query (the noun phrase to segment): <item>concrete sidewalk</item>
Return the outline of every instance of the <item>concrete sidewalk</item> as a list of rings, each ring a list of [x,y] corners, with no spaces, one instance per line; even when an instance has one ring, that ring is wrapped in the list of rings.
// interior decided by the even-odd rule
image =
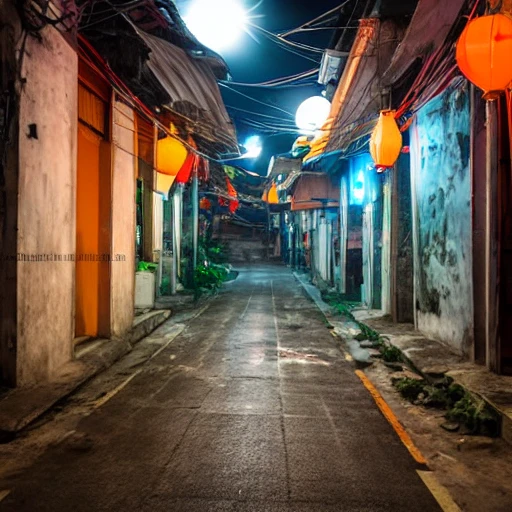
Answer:
[[[440,342],[423,337],[411,324],[393,324],[389,318],[374,311],[354,311],[354,317],[389,339],[390,343],[400,349],[405,357],[418,372],[425,376],[443,374],[452,377],[456,383],[460,384],[469,392],[480,397],[501,416],[501,437],[512,444],[512,377],[497,375],[491,372],[486,368],[467,361]]]
[[[70,362],[50,381],[36,386],[17,388],[7,391],[0,396],[0,442],[12,439],[22,430],[47,412],[59,402],[85,383],[114,364],[118,360],[130,352],[137,343],[153,331],[171,316],[171,310],[157,310],[135,317],[132,329],[121,339],[97,339],[76,347],[75,352],[75,360]]]
[[[479,397],[497,412],[501,419],[501,437],[512,445],[512,377],[495,375],[485,368],[467,361],[439,341],[426,338],[410,324],[395,324],[379,310],[356,309],[351,312],[356,320],[366,325],[388,339],[390,344],[398,348],[410,366],[426,378],[446,374],[470,393]],[[357,323],[334,314],[330,306],[322,300],[321,293],[310,281],[308,275],[295,273],[296,277],[324,314],[334,330],[346,343],[356,361],[371,363],[370,353],[359,345],[353,338],[360,332]]]

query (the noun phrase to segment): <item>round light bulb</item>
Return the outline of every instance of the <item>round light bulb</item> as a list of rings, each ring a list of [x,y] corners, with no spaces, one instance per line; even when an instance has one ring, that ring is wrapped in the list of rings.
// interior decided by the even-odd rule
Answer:
[[[256,135],[253,136],[249,137],[246,141],[244,145],[246,152],[243,156],[246,158],[258,158],[262,151],[262,143],[260,137]]]
[[[306,133],[313,133],[318,130],[323,126],[329,115],[331,106],[330,102],[325,98],[321,96],[314,96],[305,100],[298,108],[296,114],[296,126],[302,131]]]

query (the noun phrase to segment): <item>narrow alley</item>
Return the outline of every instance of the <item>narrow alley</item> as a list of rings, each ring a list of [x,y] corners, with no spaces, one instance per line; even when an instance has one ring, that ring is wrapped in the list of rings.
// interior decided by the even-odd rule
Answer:
[[[138,373],[125,375],[129,382],[81,418],[76,430],[49,449],[33,466],[0,484],[0,489],[12,490],[0,505],[0,511],[182,511],[383,511],[426,512],[440,509],[416,472],[419,468],[381,413],[326,327],[324,318],[285,266],[260,265],[244,267],[236,281],[227,285],[218,298],[165,349]]]
[[[512,512],[512,53],[512,0],[3,0],[0,9],[0,512],[246,512]]]

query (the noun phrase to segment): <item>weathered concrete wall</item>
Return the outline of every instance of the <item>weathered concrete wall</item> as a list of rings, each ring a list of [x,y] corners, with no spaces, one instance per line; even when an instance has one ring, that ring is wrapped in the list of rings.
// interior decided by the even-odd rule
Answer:
[[[54,28],[42,30],[42,43],[28,36],[22,74],[27,79],[21,94],[19,147],[18,253],[31,259],[31,255],[48,255],[41,258],[55,261],[18,261],[17,375],[18,385],[26,385],[47,379],[72,357],[72,343],[74,335],[74,282],[75,264],[69,256],[75,253],[75,216],[77,148],[77,78],[78,66],[76,53]],[[32,124],[32,137],[28,134]],[[58,261],[61,256],[66,261]]]
[[[112,151],[113,155],[112,198],[112,254],[113,260],[111,266],[111,334],[115,337],[120,337],[132,326],[134,315],[135,257],[135,197],[136,193],[135,156],[135,143],[134,132],[135,128],[134,113],[131,108],[116,100],[113,107]],[[116,255],[122,256],[122,261],[115,261]]]
[[[16,364],[17,316],[17,262],[15,257],[17,250],[17,216],[19,161],[18,155],[19,135],[19,105],[16,81],[18,64],[16,46],[21,39],[22,29],[15,5],[11,2],[0,2],[0,18],[3,24],[0,34],[0,46],[2,50],[0,61],[0,83],[3,93],[0,97],[0,109],[4,113],[3,122],[4,136],[0,138],[0,152],[3,156],[0,166],[0,253],[2,260],[0,267],[0,384],[15,386],[17,377]]]
[[[418,112],[417,120],[412,128],[411,147],[411,163],[415,244],[415,301],[417,326],[424,334],[445,342],[458,351],[468,355],[473,342],[472,250],[470,147],[469,94],[465,85],[450,89],[430,102]]]
[[[393,252],[395,260],[392,266],[394,295],[392,313],[394,322],[414,323],[414,293],[413,260],[412,214],[411,201],[410,154],[401,154],[394,171],[393,178],[393,204],[392,209],[393,221],[392,238]],[[404,136],[404,144],[409,145],[408,132]]]

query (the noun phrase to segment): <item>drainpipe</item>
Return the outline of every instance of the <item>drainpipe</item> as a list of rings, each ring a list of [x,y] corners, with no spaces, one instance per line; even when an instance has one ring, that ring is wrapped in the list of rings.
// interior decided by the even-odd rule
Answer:
[[[486,288],[486,359],[488,368],[492,371],[499,372],[500,366],[498,323],[499,298],[498,291],[498,199],[497,195],[498,185],[498,109],[497,100],[487,100],[486,105],[486,217],[485,242]]]

